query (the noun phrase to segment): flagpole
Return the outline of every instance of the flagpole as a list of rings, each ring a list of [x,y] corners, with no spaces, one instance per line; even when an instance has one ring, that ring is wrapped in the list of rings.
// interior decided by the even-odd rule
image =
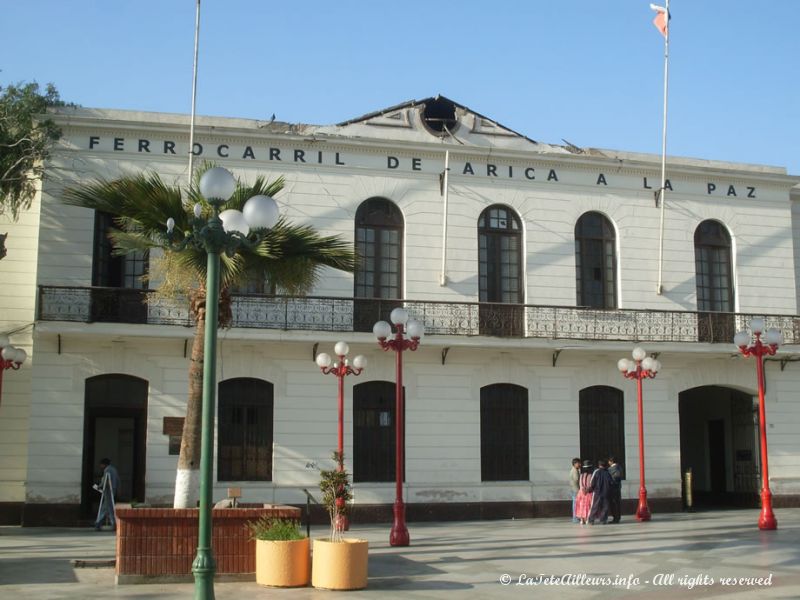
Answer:
[[[189,186],[192,184],[193,172],[193,157],[195,121],[196,93],[198,62],[199,34],[200,22],[200,0],[196,1],[196,20],[195,27],[194,50],[193,69],[192,92],[190,127],[189,150],[188,176]]]
[[[667,133],[668,82],[669,64],[669,40],[670,30],[669,21],[670,17],[669,6],[669,0],[666,0],[666,23],[664,59],[663,111],[662,144],[661,171],[661,181],[659,193],[660,209],[659,257],[658,266],[658,279],[656,291],[657,295],[663,294],[662,276],[663,258],[665,208],[666,176],[666,155]]]

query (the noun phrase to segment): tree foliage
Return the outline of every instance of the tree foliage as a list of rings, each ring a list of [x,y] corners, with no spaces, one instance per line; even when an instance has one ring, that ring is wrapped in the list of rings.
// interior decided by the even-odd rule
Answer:
[[[61,137],[61,131],[50,118],[42,118],[48,107],[65,105],[53,84],[47,84],[44,92],[40,92],[39,84],[34,82],[8,85],[4,88],[0,85],[0,215],[10,215],[13,220],[17,219],[21,211],[29,207],[36,193],[36,182],[43,174],[45,160],[53,143]]]
[[[195,285],[203,288],[206,278],[207,254],[203,247],[190,245],[178,253],[171,252],[166,237],[166,221],[171,216],[175,221],[174,242],[179,243],[191,232],[192,211],[195,203],[201,204],[203,219],[211,215],[211,207],[199,192],[199,176],[212,167],[213,163],[204,163],[183,196],[181,188],[164,182],[157,173],[151,172],[125,176],[112,180],[99,179],[65,190],[63,201],[67,204],[89,208],[113,215],[117,228],[110,232],[115,254],[122,255],[159,248],[166,251],[166,260],[162,261],[159,285],[186,296]],[[322,236],[309,226],[291,224],[282,217],[253,250],[242,248],[231,256],[223,254],[221,260],[220,281],[222,290],[242,283],[250,278],[260,278],[272,282],[279,293],[304,294],[313,289],[323,265],[352,273],[355,259],[351,244],[336,236]],[[260,175],[250,186],[238,181],[235,193],[224,207],[241,210],[248,198],[257,195],[272,196],[280,192],[284,184],[282,177],[270,182]]]
[[[204,247],[189,243],[181,252],[173,252],[166,235],[166,220],[171,216],[175,222],[173,242],[180,245],[192,231],[194,203],[199,203],[203,218],[208,218],[214,211],[199,192],[199,176],[213,165],[203,164],[188,189],[165,183],[157,173],[144,173],[125,176],[112,180],[99,179],[65,190],[63,202],[112,215],[116,226],[109,234],[116,255],[122,255],[153,250],[163,251],[159,272],[154,278],[160,292],[168,290],[166,296],[186,302],[196,324],[189,366],[189,391],[178,465],[179,475],[176,481],[175,508],[185,508],[196,505],[197,491],[190,479],[180,477],[181,472],[197,472],[200,462],[202,388],[203,380],[207,253]],[[241,248],[231,256],[223,253],[220,259],[220,281],[219,326],[229,326],[231,322],[231,297],[227,289],[254,279],[270,282],[275,291],[301,295],[310,291],[324,267],[350,272],[354,271],[355,259],[352,244],[337,236],[324,236],[309,226],[291,224],[282,217],[257,246]],[[239,184],[225,208],[241,209],[247,199],[255,195],[274,195],[285,185],[282,177],[270,182],[258,176],[252,185]]]

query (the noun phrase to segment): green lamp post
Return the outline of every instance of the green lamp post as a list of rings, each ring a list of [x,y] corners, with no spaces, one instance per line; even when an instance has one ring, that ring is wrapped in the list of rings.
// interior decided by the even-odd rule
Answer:
[[[214,600],[213,582],[216,568],[212,547],[213,448],[216,382],[216,349],[219,306],[220,257],[222,252],[232,256],[242,246],[252,248],[260,242],[267,230],[278,222],[278,209],[274,199],[261,195],[250,198],[241,211],[230,209],[219,212],[235,192],[236,180],[230,172],[218,166],[207,171],[200,179],[200,192],[212,207],[212,215],[207,221],[202,218],[201,206],[196,204],[190,230],[179,244],[170,244],[173,250],[179,251],[190,244],[205,250],[207,258],[206,305],[201,428],[200,488],[199,507],[199,529],[197,553],[192,565],[195,582],[195,598],[199,600]],[[167,233],[171,242],[175,221],[170,217],[167,221]]]

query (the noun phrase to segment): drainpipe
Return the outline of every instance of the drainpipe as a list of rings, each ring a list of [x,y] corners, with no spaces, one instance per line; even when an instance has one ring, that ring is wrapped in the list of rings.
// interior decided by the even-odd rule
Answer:
[[[443,215],[442,250],[442,260],[439,286],[445,286],[448,280],[446,267],[447,251],[447,236],[448,214],[449,177],[449,149],[445,154],[445,165],[443,177],[443,188],[442,192],[443,198]]]

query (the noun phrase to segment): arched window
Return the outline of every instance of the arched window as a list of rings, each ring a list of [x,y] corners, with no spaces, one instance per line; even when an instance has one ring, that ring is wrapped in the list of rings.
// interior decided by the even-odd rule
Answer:
[[[617,309],[616,282],[615,232],[608,218],[597,212],[587,212],[578,219],[575,228],[576,294],[577,305],[603,309]]]
[[[362,203],[357,210],[355,221],[355,248],[358,259],[355,274],[355,296],[361,298],[398,299],[402,297],[402,248],[404,221],[400,210],[391,201],[380,198],[372,198]]]
[[[148,313],[144,291],[148,286],[143,277],[148,273],[149,263],[149,252],[135,252],[120,256],[114,255],[112,242],[109,237],[109,230],[116,228],[113,215],[95,210],[94,241],[92,271],[92,281],[90,319],[94,322],[107,322],[146,323]]]
[[[371,198],[362,203],[356,212],[355,225],[355,249],[357,260],[354,276],[354,295],[357,299],[354,303],[354,331],[372,331],[373,324],[380,320],[389,320],[389,313],[400,304],[392,300],[402,299],[402,249],[404,225],[403,217],[397,206],[390,201],[382,198]]]
[[[113,244],[109,237],[109,230],[116,228],[113,215],[95,210],[94,243],[92,280],[92,285],[102,287],[113,287],[133,289],[148,289],[147,281],[142,278],[148,273],[149,263],[149,251],[135,252],[120,256],[113,254]]]
[[[480,395],[481,427],[481,481],[498,481],[529,480],[528,392],[526,388],[512,384],[493,384],[481,388]]]
[[[580,459],[588,459],[596,464],[598,460],[614,456],[622,466],[624,474],[626,468],[625,453],[623,391],[609,386],[593,386],[580,390],[579,396]]]
[[[711,220],[705,220],[697,227],[694,237],[696,273],[697,301],[697,311],[712,312],[733,312],[734,306],[734,294],[732,278],[731,245],[731,238],[725,227],[717,221]]]
[[[522,229],[520,220],[510,207],[494,205],[485,209],[481,214],[478,221],[479,273],[479,302],[486,303],[522,304],[524,300],[522,273]],[[524,331],[524,314],[522,306],[500,306],[490,304],[479,306],[479,330],[482,335],[490,335],[503,337],[522,336]]]
[[[521,223],[517,215],[508,207],[500,205],[494,205],[487,208],[481,213],[478,223],[479,257],[479,302],[517,303],[523,303],[522,268],[522,232]]]
[[[353,482],[385,482],[396,481],[396,431],[395,427],[396,387],[395,382],[381,381],[372,381],[354,385],[353,393]]]
[[[244,278],[240,280],[235,284],[228,287],[228,291],[232,294],[241,295],[276,295],[277,291],[277,287],[274,282],[270,281],[266,273],[262,272],[248,272]]]
[[[255,378],[235,378],[219,382],[218,453],[218,481],[272,481],[273,412],[273,383]]]

